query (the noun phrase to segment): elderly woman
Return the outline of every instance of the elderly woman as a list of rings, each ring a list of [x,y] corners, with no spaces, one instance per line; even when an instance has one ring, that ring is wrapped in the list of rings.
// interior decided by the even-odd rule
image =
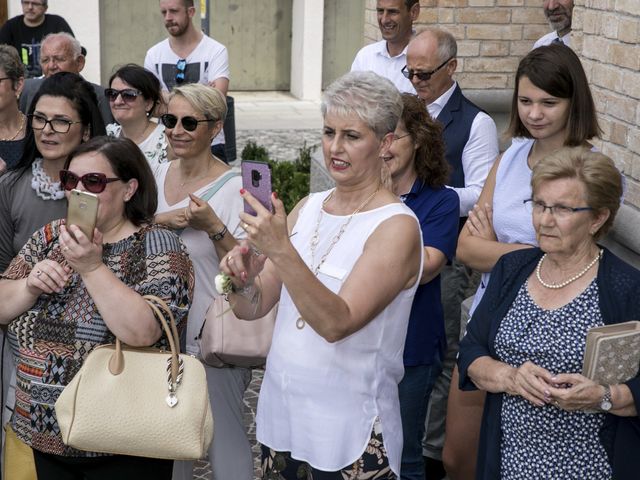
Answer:
[[[161,117],[177,159],[157,166],[155,173],[159,193],[156,221],[178,231],[194,264],[195,286],[186,337],[186,352],[200,357],[198,336],[203,324],[206,312],[217,294],[213,278],[219,273],[219,262],[237,243],[236,238],[245,236],[238,216],[244,205],[238,193],[242,185],[239,175],[233,175],[228,166],[211,154],[210,143],[220,130],[226,113],[226,100],[218,90],[199,84],[188,84],[173,89],[169,99],[167,113]],[[246,368],[217,368],[205,365],[216,432],[209,451],[213,478],[226,479],[252,479],[253,465],[251,448],[243,421],[244,404],[243,395],[251,379],[251,370]],[[174,480],[193,479],[193,462],[175,462]]]
[[[301,473],[314,478],[395,478],[399,474],[402,445],[402,431],[397,386],[403,374],[402,355],[411,305],[422,272],[420,231],[414,213],[381,184],[382,157],[390,147],[403,108],[399,92],[390,82],[371,72],[352,72],[338,79],[325,92],[322,104],[324,123],[322,146],[326,166],[337,187],[303,199],[287,217],[282,202],[272,194],[273,214],[247,192],[241,194],[258,215],[240,214],[249,241],[235,247],[220,265],[237,287],[229,298],[240,318],[256,318],[265,314],[280,300],[274,334],[258,405],[257,437],[262,445],[264,478],[297,479]]]
[[[117,455],[106,457],[64,446],[58,429],[54,407],[55,399],[78,371],[87,355],[97,346],[112,342],[117,338],[132,346],[150,346],[160,340],[161,328],[142,295],[149,294],[159,296],[170,306],[180,329],[184,327],[191,297],[192,277],[191,263],[178,237],[165,229],[150,223],[156,207],[156,188],[151,170],[137,147],[130,140],[99,137],[75,149],[59,174],[64,191],[77,189],[98,195],[99,205],[93,240],[89,240],[76,225],[66,225],[64,220],[56,220],[34,233],[0,278],[0,323],[9,324],[9,336],[18,356],[16,406],[11,425],[19,439],[33,448],[37,472],[39,480],[70,478],[171,479],[172,461]]]
[[[619,206],[622,189],[621,175],[610,158],[582,147],[572,149],[565,148],[537,163],[532,170],[532,197],[524,202],[533,211],[533,223],[539,247],[513,252],[502,257],[494,268],[486,293],[473,316],[461,344],[459,360],[460,388],[487,390],[478,462],[477,479],[504,478],[610,479],[637,478],[638,456],[627,454],[640,448],[637,416],[640,394],[640,379],[634,378],[623,384],[600,385],[581,375],[586,335],[590,328],[639,318],[640,273],[595,243],[611,226]],[[587,413],[596,408],[600,413]]]
[[[433,120],[418,97],[410,94],[402,94],[403,108],[402,116],[395,130],[394,140],[384,157],[385,165],[389,168],[394,192],[417,216],[421,226],[424,261],[420,282],[411,310],[404,352],[404,376],[399,385],[399,393],[404,440],[402,463],[402,478],[424,478],[422,446],[426,413],[431,391],[441,369],[441,363],[446,344],[443,309],[441,299],[440,273],[445,264],[454,256],[457,240],[459,217],[459,198],[454,190],[444,187],[448,179],[449,167],[444,155],[445,149],[440,124]]]
[[[516,75],[508,134],[518,138],[494,163],[476,206],[469,213],[469,218],[460,234],[457,251],[457,258],[470,267],[484,273],[473,302],[471,313],[480,302],[489,280],[491,271],[501,256],[512,251],[537,245],[536,233],[523,200],[531,197],[531,181],[532,169],[541,159],[565,146],[580,146],[591,148],[589,140],[599,135],[597,116],[588,81],[579,58],[572,50],[561,45],[550,45],[533,50],[521,60]],[[461,392],[456,386],[458,373],[454,372],[449,401],[449,411],[453,413],[447,420],[447,434],[444,456],[447,472],[452,480],[473,479],[473,463],[468,460],[470,451],[476,449],[484,392]]]
[[[26,116],[19,111],[18,102],[24,83],[24,67],[17,51],[10,45],[0,45],[0,175],[7,169],[13,167],[21,159],[24,149],[26,125]]]
[[[151,120],[154,110],[162,101],[161,90],[159,80],[150,72],[137,64],[127,64],[116,71],[109,80],[109,88],[105,89],[105,96],[108,100],[113,116],[117,123],[108,124],[106,128],[108,136],[119,136],[132,139],[139,147],[151,165],[168,161],[173,156],[168,144],[164,125]]]

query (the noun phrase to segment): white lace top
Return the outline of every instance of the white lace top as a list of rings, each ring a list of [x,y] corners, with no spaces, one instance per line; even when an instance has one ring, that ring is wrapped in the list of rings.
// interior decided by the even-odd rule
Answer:
[[[165,126],[159,123],[154,130],[147,136],[147,138],[137,145],[145,156],[151,166],[160,163],[164,163],[168,161],[167,155],[168,141],[165,132]],[[118,123],[113,123],[106,126],[107,135],[115,137],[120,137],[122,133],[122,128]]]

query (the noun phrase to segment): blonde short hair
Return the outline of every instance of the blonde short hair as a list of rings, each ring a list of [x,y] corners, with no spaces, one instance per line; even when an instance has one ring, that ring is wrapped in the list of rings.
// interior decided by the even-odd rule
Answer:
[[[171,92],[169,99],[179,96],[183,97],[193,108],[201,113],[212,122],[220,121],[224,122],[227,112],[226,98],[219,90],[202,84],[194,83],[174,87]]]
[[[574,178],[580,181],[585,187],[587,205],[596,211],[606,209],[610,212],[609,217],[599,230],[593,235],[596,240],[605,235],[611,228],[620,205],[623,189],[623,182],[622,175],[611,158],[599,152],[595,152],[586,147],[564,147],[541,160],[534,166],[531,183],[534,194],[541,184],[549,181]]]

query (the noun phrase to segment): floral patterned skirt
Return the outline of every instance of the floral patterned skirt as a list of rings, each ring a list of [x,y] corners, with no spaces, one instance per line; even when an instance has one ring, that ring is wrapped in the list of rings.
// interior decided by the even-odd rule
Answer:
[[[358,480],[362,479],[373,480],[397,480],[397,477],[390,468],[385,447],[384,446],[379,421],[376,420],[369,442],[362,456],[351,465],[339,471],[330,472],[322,471],[312,467],[306,462],[292,458],[289,452],[277,452],[264,445],[261,445],[262,459],[262,480]]]

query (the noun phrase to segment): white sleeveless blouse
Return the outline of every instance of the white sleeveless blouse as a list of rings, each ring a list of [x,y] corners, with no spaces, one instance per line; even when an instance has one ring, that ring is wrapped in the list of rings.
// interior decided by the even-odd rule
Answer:
[[[364,327],[341,341],[329,344],[307,324],[301,331],[295,327],[299,314],[287,290],[283,285],[273,339],[259,398],[257,416],[257,440],[276,451],[290,451],[293,458],[308,462],[312,467],[326,471],[337,471],[350,465],[362,455],[368,443],[375,419],[379,417],[391,469],[399,475],[402,449],[402,431],[397,385],[403,377],[403,350],[411,306],[418,282],[410,288],[402,291],[383,311]],[[396,215],[407,215],[417,220],[412,211],[400,202],[355,215],[319,271],[318,277],[323,284],[335,293],[339,291],[362,253],[367,239],[382,222]],[[311,195],[299,215],[291,240],[307,266],[311,265],[310,243],[323,202],[331,191]],[[347,217],[332,215],[324,212],[319,230],[320,234],[314,266],[319,262]],[[381,271],[378,276],[389,272]]]

